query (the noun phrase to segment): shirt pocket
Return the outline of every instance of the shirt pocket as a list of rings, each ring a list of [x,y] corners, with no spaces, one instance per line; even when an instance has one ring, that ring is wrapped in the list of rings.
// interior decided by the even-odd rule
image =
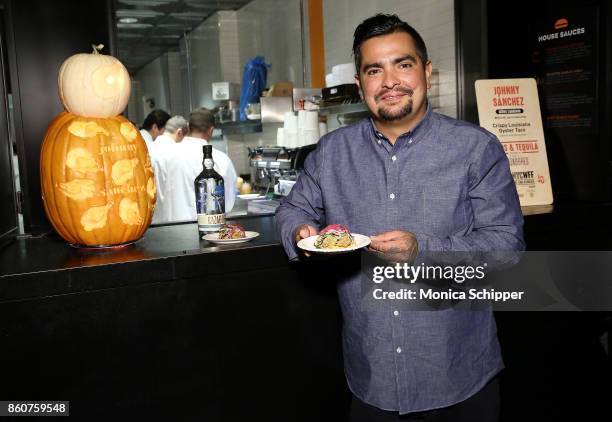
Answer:
[[[467,200],[460,190],[453,191],[452,189],[438,189],[430,187],[424,189],[423,195],[424,213],[424,225],[426,233],[434,235],[438,237],[445,237],[450,236],[464,229],[467,223]]]

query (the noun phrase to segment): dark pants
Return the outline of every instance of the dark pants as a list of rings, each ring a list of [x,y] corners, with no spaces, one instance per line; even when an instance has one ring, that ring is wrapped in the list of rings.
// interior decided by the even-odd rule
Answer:
[[[484,388],[474,395],[464,401],[445,408],[437,409],[429,411],[412,413],[400,416],[397,411],[385,411],[365,403],[353,396],[351,405],[350,416],[350,422],[373,422],[406,421],[445,422],[495,422],[499,421],[500,402],[499,387],[497,378],[493,378]]]

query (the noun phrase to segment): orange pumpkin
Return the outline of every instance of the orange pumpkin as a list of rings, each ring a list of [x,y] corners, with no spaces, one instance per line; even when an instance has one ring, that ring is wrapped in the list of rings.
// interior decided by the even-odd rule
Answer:
[[[78,116],[68,112],[62,112],[53,120],[47,131],[42,145],[40,167],[43,202],[47,214],[57,232],[71,244],[81,246],[114,246],[133,242],[143,236],[151,221],[155,205],[156,195],[154,176],[146,145],[139,132],[128,120],[121,116],[109,118],[95,118]]]

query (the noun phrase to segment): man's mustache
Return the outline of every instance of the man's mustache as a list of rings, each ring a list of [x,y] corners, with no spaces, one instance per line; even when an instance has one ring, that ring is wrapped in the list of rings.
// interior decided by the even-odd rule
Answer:
[[[386,95],[391,92],[405,94],[411,97],[413,97],[412,96],[414,92],[412,89],[408,88],[401,87],[397,87],[392,89],[387,89],[383,91],[382,91],[375,96],[375,100],[377,101],[381,99],[384,95]]]

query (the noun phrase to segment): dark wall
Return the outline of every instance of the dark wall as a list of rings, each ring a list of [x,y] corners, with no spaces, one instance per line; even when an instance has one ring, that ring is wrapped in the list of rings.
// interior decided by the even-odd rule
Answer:
[[[3,180],[0,184],[0,247],[4,239],[13,238],[17,233],[17,217],[15,201],[15,194],[13,180],[11,142],[8,131],[6,93],[5,87],[6,83],[3,72],[3,54],[0,50],[0,180]],[[0,49],[4,50],[5,46],[3,22],[0,15]]]
[[[487,79],[488,69],[488,37],[481,35],[487,33],[487,0],[455,0],[455,33],[457,53],[457,78],[458,118],[475,124],[479,124],[474,83],[477,79]]]
[[[41,198],[39,163],[40,148],[47,126],[57,114],[63,110],[58,96],[57,77],[59,68],[65,59],[76,53],[90,52],[92,44],[103,43],[106,47],[105,54],[113,54],[112,1],[79,0],[48,1],[44,0],[6,0],[6,7],[8,56],[15,113],[15,133],[20,163],[21,184],[24,197],[24,224],[26,232],[39,232],[48,230],[50,225],[45,216]]]
[[[605,0],[550,0],[535,2],[531,0],[517,0],[512,2],[512,12],[508,8],[508,4],[503,2],[487,1],[488,27],[488,78],[537,78],[548,158],[555,201],[564,200],[573,200],[605,202],[610,199],[610,168],[612,139],[610,133],[610,99],[612,95],[610,57],[612,53],[610,48],[612,19],[610,2]],[[556,113],[547,107],[547,96],[555,88],[542,83],[543,74],[546,69],[534,54],[538,48],[536,35],[545,30],[541,22],[554,22],[554,18],[578,16],[594,16],[595,26],[588,29],[595,40],[593,55],[595,62],[593,66],[594,84],[594,102],[592,108],[593,124],[589,127],[561,128],[548,124],[547,117]],[[575,84],[577,90],[584,89]],[[554,32],[552,26],[548,32]]]

